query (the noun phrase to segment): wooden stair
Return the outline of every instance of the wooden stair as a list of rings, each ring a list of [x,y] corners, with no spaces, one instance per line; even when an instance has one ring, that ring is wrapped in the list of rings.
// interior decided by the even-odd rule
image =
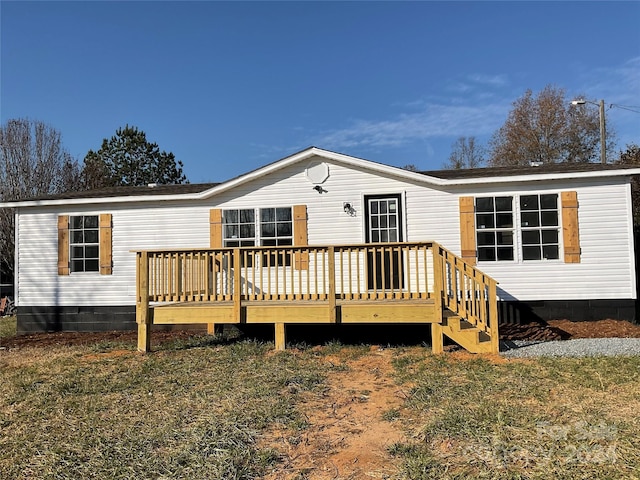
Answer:
[[[442,296],[436,296],[437,307],[439,308],[440,322],[432,325],[432,348],[434,353],[443,352],[443,341],[444,335],[471,353],[499,353],[498,308],[497,281],[442,246],[438,246],[434,253],[434,290],[442,292]]]
[[[471,353],[492,353],[493,346],[489,335],[458,316],[452,315],[444,318],[441,326],[443,334]]]

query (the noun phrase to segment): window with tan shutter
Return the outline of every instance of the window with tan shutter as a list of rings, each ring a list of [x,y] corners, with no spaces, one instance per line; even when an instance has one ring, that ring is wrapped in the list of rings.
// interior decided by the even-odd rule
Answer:
[[[462,257],[469,263],[503,261],[527,262],[551,260],[562,260],[566,263],[579,263],[581,255],[578,222],[578,208],[577,191],[567,191],[559,193],[541,193],[498,196],[460,197],[460,224]]]
[[[107,214],[94,215],[58,215],[58,275],[69,275],[73,273],[90,272],[98,272],[102,275],[112,275],[112,214]]]

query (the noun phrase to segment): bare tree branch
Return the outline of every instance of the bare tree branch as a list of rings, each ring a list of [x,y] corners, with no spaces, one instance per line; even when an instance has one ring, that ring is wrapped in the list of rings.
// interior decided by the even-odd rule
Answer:
[[[531,161],[547,163],[572,162],[589,162],[598,161],[600,137],[599,122],[599,114],[597,106],[589,104],[574,106],[567,100],[563,89],[548,85],[535,96],[530,89],[524,95],[513,103],[513,108],[504,124],[494,135],[490,142],[490,156],[489,163],[493,166],[503,166],[526,165]],[[609,129],[606,140],[608,149],[614,149],[614,133]]]
[[[484,148],[477,142],[476,138],[472,136],[473,137],[459,137],[452,145],[452,151],[447,162],[442,167],[446,169],[453,169],[476,168],[483,166],[485,162],[485,156],[486,152]]]
[[[0,201],[7,201],[37,197],[80,188],[80,171],[77,161],[63,148],[60,132],[42,122],[25,119],[12,119],[0,128]],[[14,267],[14,211],[3,207],[0,211],[0,272],[11,277]]]

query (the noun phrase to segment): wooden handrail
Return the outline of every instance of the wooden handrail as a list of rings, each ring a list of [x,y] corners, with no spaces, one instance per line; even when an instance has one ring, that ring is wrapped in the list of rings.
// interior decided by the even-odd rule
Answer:
[[[315,300],[332,301],[336,299],[352,300],[423,299],[431,298],[434,292],[433,277],[432,242],[388,243],[330,246],[243,247],[239,248],[153,250],[138,251],[137,256],[147,258],[149,301],[154,302],[202,302],[225,301],[238,303],[243,300],[267,301],[272,300]]]
[[[442,292],[442,305],[449,310],[480,330],[488,334],[495,343],[495,351],[498,351],[498,319],[497,296],[497,281],[466,262],[459,257],[440,245],[434,244],[433,250],[434,254],[434,260],[438,265],[437,281]]]

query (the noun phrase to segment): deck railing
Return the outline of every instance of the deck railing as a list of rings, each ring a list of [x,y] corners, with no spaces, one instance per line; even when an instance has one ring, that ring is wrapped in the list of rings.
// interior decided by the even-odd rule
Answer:
[[[497,350],[498,334],[497,281],[463,260],[442,246],[437,246],[437,252],[433,254],[442,259],[438,264],[442,265],[443,291],[443,307],[452,312],[487,334],[495,341]]]
[[[433,242],[330,246],[282,247],[246,247],[238,248],[142,251],[137,252],[138,273],[144,275],[147,270],[148,298],[150,302],[203,302],[234,301],[237,295],[248,301],[291,300],[327,300],[334,295],[336,299],[353,300],[426,299],[434,294]]]
[[[331,305],[348,301],[433,300],[438,311],[456,315],[490,336],[493,342],[497,342],[497,282],[493,279],[435,242],[394,243],[331,246],[277,247],[256,247],[147,251],[136,251],[137,261],[138,321],[148,318],[149,303],[186,302],[229,302],[235,304],[239,313],[241,304],[247,302],[296,301],[325,301]]]

